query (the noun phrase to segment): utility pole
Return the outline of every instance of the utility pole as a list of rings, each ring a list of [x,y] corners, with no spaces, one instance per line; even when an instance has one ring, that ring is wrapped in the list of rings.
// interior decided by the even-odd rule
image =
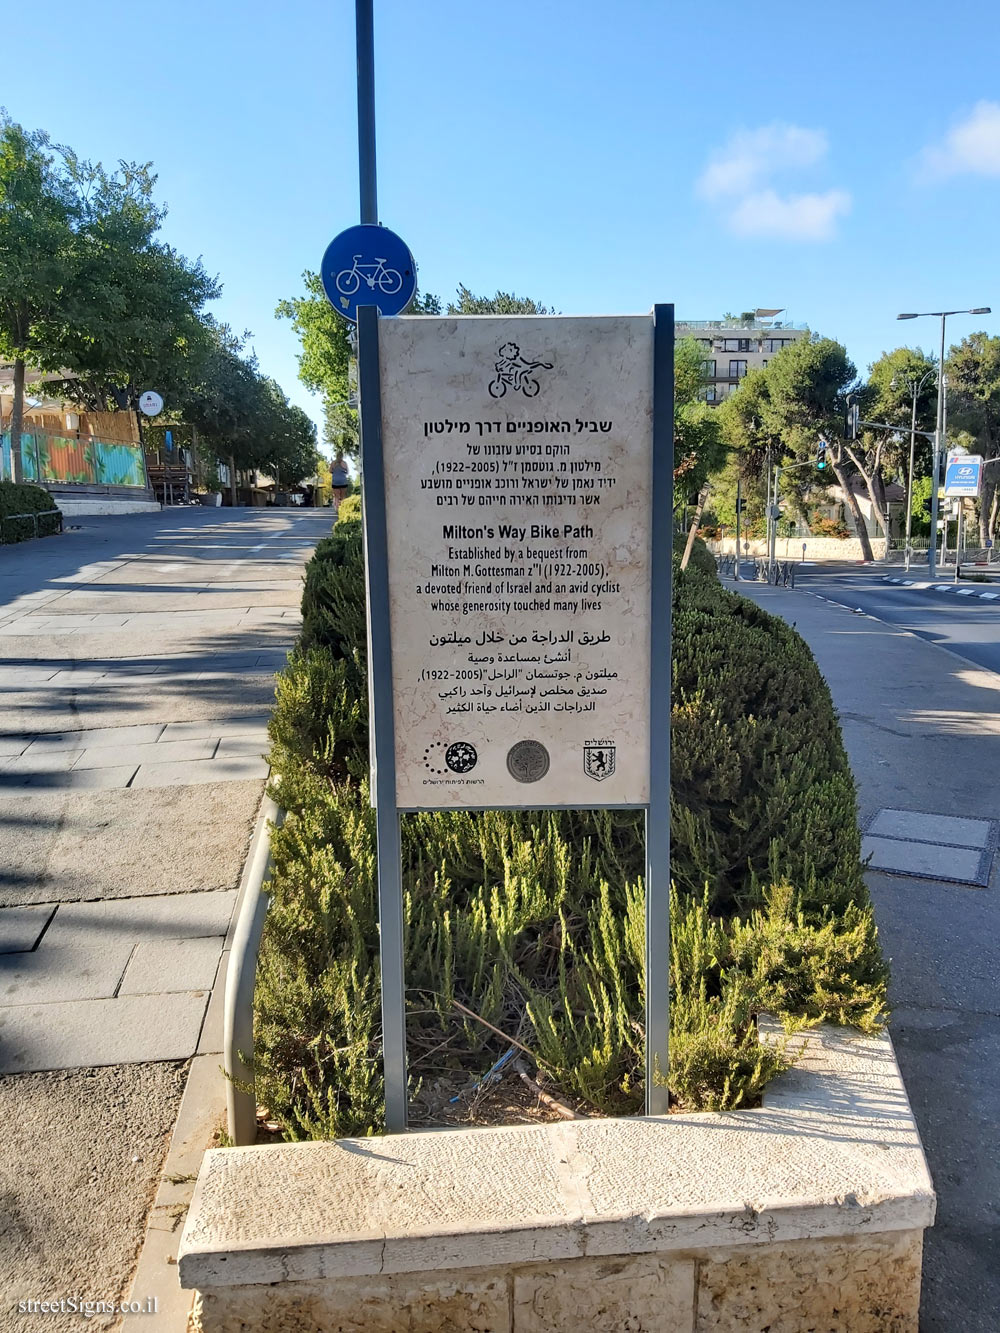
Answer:
[[[740,581],[740,526],[742,501],[741,494],[741,478],[738,474],[736,497],[735,549],[734,581]]]
[[[937,528],[939,508],[939,482],[941,450],[945,443],[945,382],[944,369],[945,347],[945,326],[947,316],[957,314],[991,314],[991,307],[978,307],[969,309],[931,312],[904,313],[897,315],[897,320],[907,320],[927,316],[938,317],[941,321],[936,428],[933,440],[932,486],[931,495],[931,539],[928,553],[929,575],[932,581],[936,578],[937,555]]]

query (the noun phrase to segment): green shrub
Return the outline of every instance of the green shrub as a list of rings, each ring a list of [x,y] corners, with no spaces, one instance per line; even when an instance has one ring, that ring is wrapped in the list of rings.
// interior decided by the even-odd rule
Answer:
[[[715,559],[704,541],[700,536],[696,536],[687,568],[717,576],[717,567]],[[675,533],[673,541],[673,549],[675,557],[682,557],[686,546],[687,538],[687,533]],[[675,570],[679,562],[675,559]]]
[[[47,512],[56,508],[50,493],[43,488],[30,483],[20,483],[4,480],[0,482],[0,521],[0,538],[0,542],[8,544],[27,539],[36,535],[36,521],[32,519],[10,519],[11,515],[46,514],[45,518],[37,519],[37,529],[40,536],[50,535],[58,531],[61,517],[60,513],[49,516]]]
[[[676,576],[673,630],[674,686],[671,747],[672,819],[672,874],[680,886],[696,894],[708,883],[715,904],[728,910],[760,902],[760,886],[778,877],[796,884],[807,910],[842,909],[850,902],[868,901],[862,875],[855,789],[828,688],[802,638],[783,621],[698,574]]]
[[[785,1064],[784,1050],[758,1041],[755,1016],[766,1009],[791,1029],[824,1018],[871,1028],[884,1019],[886,974],[862,877],[852,781],[828,691],[803,641],[792,629],[693,568],[675,577],[672,775],[671,1099],[678,1106],[707,1110],[747,1105]],[[641,1109],[644,1077],[644,852],[641,815],[626,811],[489,811],[405,815],[402,830],[409,1063],[413,1087],[448,1070],[465,1078],[485,1071],[507,1047],[488,1024],[527,1046],[559,1086],[608,1114]],[[257,1093],[293,1139],[379,1132],[382,1120],[375,825],[369,797],[361,522],[344,511],[305,573],[302,640],[280,679],[270,730],[286,823],[273,836],[274,878],[258,976],[256,1054]]]
[[[360,493],[355,493],[347,496],[341,501],[337,511],[337,522],[342,523],[355,520],[360,521],[362,517],[362,503]]]

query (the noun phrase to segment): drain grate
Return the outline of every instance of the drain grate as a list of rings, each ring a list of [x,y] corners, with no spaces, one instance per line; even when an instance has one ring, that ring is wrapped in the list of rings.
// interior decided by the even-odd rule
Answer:
[[[887,808],[878,811],[865,826],[861,855],[870,859],[870,868],[897,875],[988,887],[1000,826],[997,821]]]

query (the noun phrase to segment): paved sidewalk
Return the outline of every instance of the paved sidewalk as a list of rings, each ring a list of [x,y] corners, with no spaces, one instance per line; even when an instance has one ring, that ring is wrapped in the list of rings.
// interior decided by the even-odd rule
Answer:
[[[892,962],[892,1037],[920,1129],[939,1200],[936,1226],[926,1233],[921,1333],[996,1333],[1000,1320],[1000,1159],[996,1149],[1000,1087],[1000,912],[997,855],[988,845],[983,886],[954,881],[983,865],[983,841],[994,837],[1000,810],[1000,677],[905,631],[801,592],[752,584],[738,590],[793,623],[811,647],[830,686],[857,782],[862,823],[871,826],[867,846],[880,856],[919,852],[921,867],[939,879],[869,870],[868,877],[884,946]]]
[[[298,632],[302,566],[333,520],[333,511],[181,510],[156,515],[78,520],[79,531],[0,550],[0,1104],[18,1125],[0,1141],[0,1330],[31,1326],[10,1307],[20,1298],[116,1299],[126,1294],[192,1056],[218,1066],[222,1015],[220,969],[242,867],[267,774],[266,729],[278,670]],[[48,1316],[51,1330],[80,1328],[80,1316]],[[119,1321],[95,1316],[87,1328],[113,1328]]]

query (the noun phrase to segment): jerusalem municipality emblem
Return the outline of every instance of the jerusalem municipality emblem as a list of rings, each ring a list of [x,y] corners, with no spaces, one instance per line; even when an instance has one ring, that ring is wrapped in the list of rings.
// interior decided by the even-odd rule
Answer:
[[[596,781],[601,781],[614,774],[616,765],[614,745],[589,745],[584,747],[584,770],[587,775]]]

